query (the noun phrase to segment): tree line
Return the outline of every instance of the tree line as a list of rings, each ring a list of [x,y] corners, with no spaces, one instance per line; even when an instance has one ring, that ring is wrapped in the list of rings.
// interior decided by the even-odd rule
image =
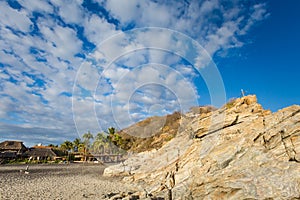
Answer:
[[[114,127],[110,127],[106,132],[97,133],[95,137],[89,130],[88,132],[83,134],[82,139],[78,138],[75,138],[74,141],[66,140],[61,144],[60,144],[59,148],[62,150],[70,152],[78,152],[104,154],[114,154],[125,153],[125,151],[115,145],[115,138],[119,138],[120,136],[116,133],[116,129]]]

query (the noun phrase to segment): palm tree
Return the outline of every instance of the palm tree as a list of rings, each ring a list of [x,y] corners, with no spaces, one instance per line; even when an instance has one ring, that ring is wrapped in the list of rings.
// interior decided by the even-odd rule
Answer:
[[[103,133],[98,133],[96,136],[92,146],[94,151],[99,153],[104,154],[105,150],[106,149],[107,149],[109,142],[108,144],[108,140],[105,134]]]
[[[77,138],[73,141],[73,145],[74,151],[78,151],[80,144],[82,144],[82,142],[80,138]]]
[[[67,151],[67,160],[70,161],[69,152],[69,151],[73,149],[73,143],[70,141],[66,140],[65,142],[60,145],[62,150]]]
[[[90,132],[89,130],[88,133],[83,134],[84,141],[85,149],[84,147],[85,152],[84,150],[85,158],[85,162],[87,159],[87,154],[89,150],[90,144],[90,140],[93,139],[93,136]]]
[[[92,134],[91,134],[89,130],[88,133],[83,134],[83,136],[82,136],[84,139],[84,144],[85,144],[88,149],[90,145],[90,140],[94,138]]]
[[[48,147],[52,147],[53,148],[58,147],[58,145],[50,144],[49,143]]]
[[[114,135],[116,131],[117,130],[113,127],[109,127],[111,128],[108,128],[108,131],[109,135]]]
[[[116,136],[115,133],[116,133],[116,129],[114,127],[110,127],[107,132],[108,134],[107,138],[109,141],[108,140],[109,144],[109,152],[110,154],[114,153],[114,151],[116,148],[114,144],[113,143],[114,140]]]
[[[63,142],[60,146],[62,150],[69,151],[73,148],[73,143],[70,141],[67,140]]]

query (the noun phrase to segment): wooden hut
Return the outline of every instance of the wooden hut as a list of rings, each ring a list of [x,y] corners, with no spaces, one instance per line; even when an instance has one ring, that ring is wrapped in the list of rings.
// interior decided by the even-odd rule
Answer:
[[[24,142],[18,141],[5,141],[0,143],[0,158],[5,159],[12,159],[21,158],[25,156],[25,151],[26,153],[27,149],[23,143]]]
[[[45,146],[33,146],[35,147],[31,147],[27,153],[25,153],[29,156],[27,157],[31,157],[32,160],[39,160],[37,161],[45,160],[52,161],[57,160],[61,160],[64,153],[60,151],[56,150],[51,147]]]

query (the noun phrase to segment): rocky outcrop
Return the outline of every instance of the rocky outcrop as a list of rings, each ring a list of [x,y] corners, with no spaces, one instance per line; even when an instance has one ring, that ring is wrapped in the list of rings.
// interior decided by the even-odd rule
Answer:
[[[137,190],[146,191],[157,196],[164,195],[168,191],[172,193],[173,199],[300,199],[300,106],[294,105],[272,113],[263,109],[261,105],[257,103],[256,96],[247,96],[235,100],[215,111],[199,113],[189,113],[181,119],[181,127],[175,138],[165,144],[162,148],[137,154],[129,158],[123,163],[105,169],[104,175],[109,176],[125,175],[123,181],[136,185]]]

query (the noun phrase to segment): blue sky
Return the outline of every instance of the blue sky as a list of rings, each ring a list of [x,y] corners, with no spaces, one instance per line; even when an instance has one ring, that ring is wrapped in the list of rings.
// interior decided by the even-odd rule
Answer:
[[[297,23],[297,19],[300,19],[300,14],[298,11],[300,7],[300,2],[291,0],[286,2],[276,1],[267,1],[267,8],[270,15],[267,19],[259,23],[249,32],[249,37],[245,40],[250,40],[250,43],[239,49],[235,49],[234,53],[241,58],[233,59],[230,57],[221,60],[218,66],[223,75],[223,79],[227,88],[227,96],[237,96],[237,89],[242,88],[250,93],[256,94],[260,102],[265,109],[269,109],[275,111],[281,108],[295,104],[299,104],[300,100],[300,91],[298,88],[299,84],[300,64],[299,54],[300,39],[299,35],[300,31],[300,23]]]
[[[244,89],[247,94],[256,94],[263,107],[274,111],[293,104],[299,104],[300,96],[298,80],[300,68],[299,51],[300,41],[299,37],[300,27],[298,22],[300,4],[297,0],[279,1],[226,1],[222,0],[200,1],[196,0],[180,1],[122,1],[112,0],[36,1],[14,0],[16,1],[0,1],[0,140],[22,140],[29,146],[38,143],[53,143],[58,144],[67,139],[72,140],[89,130],[95,134],[112,126],[122,129],[135,122],[154,115],[164,115],[179,110],[185,113],[191,106],[212,104],[218,107],[231,98],[240,96],[240,90]]]

